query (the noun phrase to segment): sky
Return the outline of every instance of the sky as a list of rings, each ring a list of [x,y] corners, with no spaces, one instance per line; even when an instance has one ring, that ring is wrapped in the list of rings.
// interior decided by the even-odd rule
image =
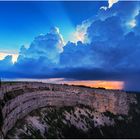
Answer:
[[[140,12],[139,14],[140,6],[140,2],[136,1],[126,1],[110,0],[108,1],[76,1],[67,1],[63,2],[57,1],[50,2],[28,1],[20,2],[22,1],[4,1],[0,1],[0,75],[2,79],[42,79],[50,81],[50,79],[55,79],[52,81],[63,82],[73,84],[81,84],[96,87],[100,87],[140,91],[140,40]]]
[[[55,26],[59,27],[61,33],[67,42],[70,38],[71,33],[75,31],[76,26],[82,22],[84,20],[96,15],[99,9],[103,3],[108,3],[106,2],[73,2],[41,2],[37,1],[31,2],[32,1],[26,2],[28,1],[22,2],[18,1],[12,2],[2,1],[4,2],[0,2],[0,32],[1,30],[0,37],[0,46],[1,50],[5,49],[6,50],[19,51],[20,46],[24,44],[25,45],[29,45],[34,38],[36,36],[37,36],[42,33],[46,34],[49,30],[50,28]],[[8,40],[7,42],[7,38],[9,38]]]

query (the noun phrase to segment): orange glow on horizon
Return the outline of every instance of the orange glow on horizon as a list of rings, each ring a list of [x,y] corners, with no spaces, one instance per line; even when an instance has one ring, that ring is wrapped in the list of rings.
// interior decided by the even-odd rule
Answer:
[[[120,81],[69,81],[65,83],[68,83],[66,84],[73,85],[81,85],[91,87],[98,88],[113,89],[117,89],[122,90],[124,86],[124,82]]]
[[[122,81],[112,81],[96,80],[87,80],[77,81],[71,80],[73,81],[68,81],[63,78],[51,78],[49,79],[42,79],[44,80],[40,79],[41,80],[37,79],[18,79],[18,81],[37,81],[47,83],[61,84],[76,85],[80,85],[89,87],[98,88],[112,89],[121,90],[124,88],[124,84],[126,84]]]

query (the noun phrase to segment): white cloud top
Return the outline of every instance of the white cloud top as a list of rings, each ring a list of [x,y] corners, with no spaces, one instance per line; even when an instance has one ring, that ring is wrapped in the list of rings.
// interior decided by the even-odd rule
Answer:
[[[120,0],[108,0],[108,4],[109,4],[108,8],[111,8],[113,5],[114,4],[118,2]]]
[[[108,7],[104,6],[103,6],[99,9],[102,9],[106,11],[107,9],[112,7],[113,5],[114,4],[118,2],[120,0],[108,0]]]

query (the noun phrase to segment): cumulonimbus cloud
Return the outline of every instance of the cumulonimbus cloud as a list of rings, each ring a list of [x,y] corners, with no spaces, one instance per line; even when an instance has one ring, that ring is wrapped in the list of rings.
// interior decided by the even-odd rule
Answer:
[[[28,49],[22,46],[19,54],[18,62],[11,66],[11,61],[10,57],[2,61],[0,61],[0,65],[7,66],[4,70],[0,66],[0,72],[3,72],[3,76],[7,76],[8,69],[10,66],[10,72],[13,71],[15,77],[48,78],[54,77],[61,78],[73,78],[82,80],[83,79],[88,79],[92,80],[96,79],[111,80],[122,80],[127,81],[127,89],[134,87],[132,83],[135,83],[135,88],[136,90],[136,83],[140,82],[137,77],[140,79],[140,75],[138,74],[140,71],[140,42],[139,44],[140,36],[140,23],[140,13],[134,15],[136,8],[138,8],[140,3],[138,2],[118,2],[111,7],[105,11],[103,10],[99,11],[98,18],[90,20],[89,25],[83,28],[84,24],[82,23],[81,27],[78,25],[78,29],[82,32],[84,28],[84,39],[87,39],[89,41],[80,41],[74,42],[70,41],[64,45],[63,37],[57,28],[52,28],[48,34],[39,36],[34,39]],[[136,20],[136,25],[130,28],[127,23],[132,20]],[[3,70],[7,72],[4,73]]]

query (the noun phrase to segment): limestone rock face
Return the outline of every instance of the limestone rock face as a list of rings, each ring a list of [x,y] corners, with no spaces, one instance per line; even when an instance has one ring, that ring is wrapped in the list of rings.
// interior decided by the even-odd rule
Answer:
[[[122,91],[109,90],[97,89],[88,88],[72,86],[64,85],[51,84],[30,82],[19,82],[21,83],[8,84],[10,83],[5,84],[1,89],[0,91],[1,113],[1,132],[4,137],[10,129],[14,126],[17,121],[17,120],[21,119],[29,113],[34,110],[42,107],[51,106],[55,106],[59,107],[68,106],[85,105],[90,107],[98,112],[102,113],[108,111],[114,114],[118,114],[127,115],[129,111],[129,108],[130,104],[134,104],[137,103],[135,97],[135,95],[130,94],[130,95]]]
[[[103,113],[97,112],[95,110],[85,106],[79,105],[81,106],[65,107],[47,107],[36,110],[27,115],[25,118],[20,121],[18,121],[17,125],[13,128],[12,129],[7,135],[8,138],[53,138],[54,135],[54,138],[66,138],[70,134],[65,134],[64,130],[68,129],[67,130],[73,126],[73,131],[77,130],[77,131],[81,132],[86,133],[93,127],[98,128],[105,126],[111,126],[115,124],[115,121],[111,118]]]
[[[129,113],[126,117],[126,115],[121,115],[117,114],[115,115],[110,112],[102,112],[102,113],[93,109],[88,106],[80,105],[75,105],[77,106],[53,107],[46,107],[35,110],[30,113],[24,118],[18,121],[17,122],[15,126],[8,132],[6,138],[26,138],[30,139],[35,138],[35,139],[40,138],[46,138],[44,139],[52,138],[59,139],[66,138],[64,139],[71,138],[77,138],[81,139],[86,138],[138,138],[140,137],[139,131],[140,130],[135,128],[137,127],[140,122],[140,113],[136,115],[137,114],[133,114]]]

